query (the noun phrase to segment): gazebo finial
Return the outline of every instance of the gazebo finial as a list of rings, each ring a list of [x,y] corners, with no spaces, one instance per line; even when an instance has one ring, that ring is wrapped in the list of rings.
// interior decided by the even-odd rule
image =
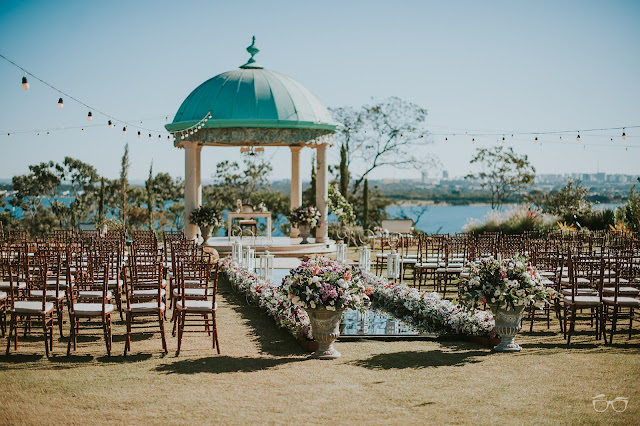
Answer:
[[[251,55],[250,59],[245,64],[240,67],[242,69],[263,69],[264,67],[256,62],[254,58],[255,55],[261,51],[256,45],[255,40],[255,36],[252,36],[252,44],[248,47],[246,49]]]

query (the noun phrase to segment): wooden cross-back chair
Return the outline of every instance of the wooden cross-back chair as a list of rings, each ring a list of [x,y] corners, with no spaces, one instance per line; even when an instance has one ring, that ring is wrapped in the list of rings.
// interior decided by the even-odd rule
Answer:
[[[191,266],[196,272],[201,279],[206,279],[207,284],[204,290],[204,297],[197,299],[190,299],[187,295],[187,291],[185,269],[186,263],[179,259],[178,264],[178,272],[177,276],[179,296],[176,302],[176,322],[178,337],[178,345],[176,355],[180,352],[184,333],[190,331],[199,332],[207,332],[212,338],[212,347],[220,353],[216,318],[217,308],[216,298],[218,279],[218,262],[213,267],[215,271],[211,274],[212,265],[206,262],[198,261],[194,261]]]
[[[114,309],[108,289],[109,259],[105,256],[92,256],[88,258],[86,273],[82,285],[86,288],[91,288],[93,293],[90,298],[82,296],[82,290],[77,290],[74,282],[70,281],[69,317],[71,332],[66,355],[70,356],[72,344],[74,352],[77,348],[77,338],[81,325],[85,328],[91,328],[102,327],[107,353],[110,357],[112,344],[111,315]],[[88,321],[80,321],[84,319]]]
[[[9,355],[12,339],[14,344],[14,351],[18,346],[18,320],[23,318],[25,326],[25,334],[30,330],[33,320],[41,322],[46,356],[49,357],[53,347],[53,341],[54,303],[47,301],[45,296],[37,300],[20,300],[17,288],[10,284],[9,291],[10,295],[8,309],[10,316],[6,354]],[[9,261],[8,267],[9,277],[12,285],[15,277],[26,282],[27,291],[38,291],[46,292],[47,286],[47,262],[40,264],[36,257],[24,257],[17,261]]]
[[[127,331],[124,352],[125,357],[131,349],[131,335],[134,328],[147,330],[154,325],[149,322],[157,319],[160,330],[163,350],[167,353],[167,347],[165,333],[166,299],[166,291],[163,284],[163,266],[159,262],[154,265],[144,264],[134,264],[128,267],[132,271],[124,274],[124,286],[126,298],[126,325]],[[136,323],[136,319],[143,320]]]

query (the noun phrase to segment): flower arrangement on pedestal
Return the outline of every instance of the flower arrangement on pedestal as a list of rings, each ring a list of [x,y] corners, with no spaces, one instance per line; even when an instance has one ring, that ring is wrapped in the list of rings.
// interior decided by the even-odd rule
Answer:
[[[544,286],[536,269],[529,264],[526,257],[516,254],[513,259],[503,259],[499,256],[495,258],[491,257],[470,265],[470,275],[468,279],[462,280],[459,290],[460,302],[467,306],[475,308],[486,303],[491,307],[496,323],[496,330],[502,338],[501,344],[495,347],[495,351],[518,351],[522,348],[514,342],[514,337],[519,330],[523,311],[525,307],[532,305],[540,309],[547,305],[554,291]]]
[[[316,207],[312,206],[307,207],[301,207],[292,210],[289,216],[289,220],[292,225],[299,227],[302,225],[308,225],[310,229],[317,226],[320,219],[320,212]]]
[[[200,228],[203,238],[205,239],[211,235],[212,230],[219,226],[221,218],[219,213],[214,207],[205,205],[191,211],[189,218],[190,222],[196,225]]]
[[[359,268],[322,257],[318,257],[309,260],[294,269],[290,273],[283,281],[283,290],[288,293],[290,298],[294,304],[302,306],[307,312],[311,321],[313,338],[319,343],[319,349],[311,357],[323,359],[335,359],[342,355],[333,347],[333,343],[339,335],[339,325],[344,310],[361,308],[370,303],[365,287],[366,277]]]

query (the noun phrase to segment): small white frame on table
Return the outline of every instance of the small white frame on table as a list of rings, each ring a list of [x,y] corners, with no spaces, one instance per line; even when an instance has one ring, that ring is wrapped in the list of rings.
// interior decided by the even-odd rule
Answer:
[[[234,218],[250,219],[255,218],[266,218],[267,222],[267,238],[271,240],[271,212],[228,212],[227,225],[228,235],[229,241],[231,238],[231,225]]]

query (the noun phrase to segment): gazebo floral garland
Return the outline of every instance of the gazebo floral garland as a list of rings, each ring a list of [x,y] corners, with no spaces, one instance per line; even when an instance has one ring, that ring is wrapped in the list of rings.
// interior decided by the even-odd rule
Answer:
[[[374,308],[389,312],[420,331],[439,335],[446,334],[455,334],[472,336],[495,337],[494,320],[490,313],[478,310],[471,310],[442,299],[437,293],[422,293],[403,284],[393,284],[372,274],[365,273],[367,290]],[[278,325],[286,329],[296,338],[312,339],[310,322],[305,310],[299,305],[294,303],[282,287],[274,284],[243,268],[229,258],[220,259],[220,272],[230,283],[235,290],[246,295],[247,299],[265,309]]]

